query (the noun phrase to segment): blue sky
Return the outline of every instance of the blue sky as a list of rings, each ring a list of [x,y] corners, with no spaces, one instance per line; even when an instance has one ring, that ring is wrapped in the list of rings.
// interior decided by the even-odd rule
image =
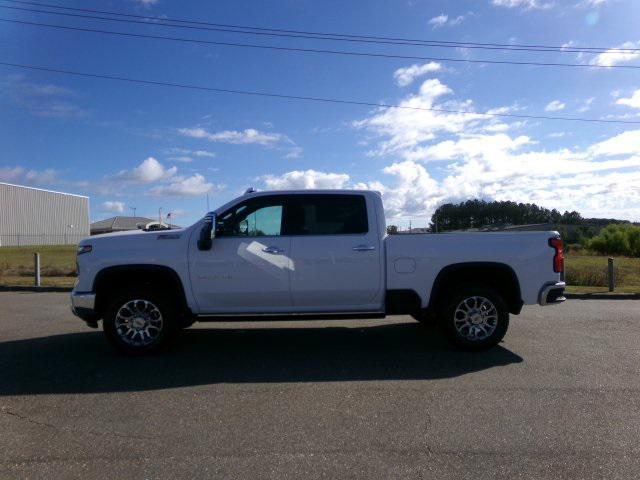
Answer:
[[[118,214],[157,215],[158,207],[174,212],[175,222],[187,225],[205,213],[207,192],[212,209],[249,188],[371,188],[382,191],[390,222],[425,226],[433,210],[442,202],[476,198],[529,201],[564,211],[576,209],[586,215],[640,220],[640,126],[499,118],[237,96],[65,76],[0,66],[0,181],[90,195],[92,221]],[[109,36],[0,22],[0,61],[196,85],[468,111],[640,120],[640,72],[610,68],[574,68],[448,63],[270,51]],[[640,48],[640,3],[634,0],[316,1],[123,1],[58,2],[62,5],[147,15],[276,28],[457,41]],[[268,38],[117,23],[0,9],[0,18],[207,40],[457,58],[580,63],[588,65],[640,65],[640,53],[591,55],[553,52],[513,52],[354,44],[296,39]]]

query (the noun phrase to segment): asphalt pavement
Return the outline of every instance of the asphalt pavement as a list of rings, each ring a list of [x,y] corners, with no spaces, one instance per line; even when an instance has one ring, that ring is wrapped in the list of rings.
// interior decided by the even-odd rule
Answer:
[[[0,478],[305,478],[358,478],[511,479],[520,478],[631,479],[640,477],[640,300],[571,300],[556,307],[525,307],[521,316],[512,316],[510,329],[500,347],[479,354],[454,351],[438,333],[400,315],[383,320],[200,324],[184,331],[174,347],[163,355],[141,358],[123,358],[110,349],[99,330],[91,330],[69,312],[68,293],[0,293]]]

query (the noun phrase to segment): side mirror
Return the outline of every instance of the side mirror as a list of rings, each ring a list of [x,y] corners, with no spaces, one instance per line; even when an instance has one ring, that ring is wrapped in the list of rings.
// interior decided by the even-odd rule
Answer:
[[[215,215],[211,214],[206,216],[202,227],[200,233],[199,238],[197,242],[197,246],[199,250],[208,250],[212,249],[213,239],[215,236]]]

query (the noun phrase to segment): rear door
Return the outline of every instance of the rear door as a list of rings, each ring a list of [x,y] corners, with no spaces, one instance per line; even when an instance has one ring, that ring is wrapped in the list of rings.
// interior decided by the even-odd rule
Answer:
[[[289,196],[285,230],[291,237],[291,258],[293,263],[291,271],[291,295],[295,309],[305,311],[382,311],[383,290],[381,241],[378,231],[376,215],[372,213],[375,209],[372,200],[361,194],[300,194]]]

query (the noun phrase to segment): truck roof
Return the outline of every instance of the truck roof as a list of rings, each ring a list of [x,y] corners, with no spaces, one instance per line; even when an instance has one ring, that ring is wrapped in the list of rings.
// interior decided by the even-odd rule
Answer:
[[[299,189],[295,190],[270,190],[254,191],[243,194],[247,196],[252,196],[268,194],[373,194],[382,195],[379,191],[360,189]]]

